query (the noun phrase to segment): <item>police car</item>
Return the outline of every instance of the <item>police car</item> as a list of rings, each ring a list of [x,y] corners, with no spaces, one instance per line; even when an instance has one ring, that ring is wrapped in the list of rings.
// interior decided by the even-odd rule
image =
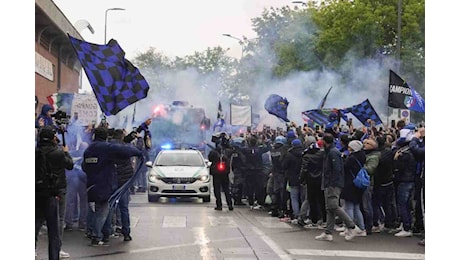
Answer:
[[[148,188],[148,202],[154,202],[158,201],[160,197],[195,197],[202,198],[204,202],[210,202],[211,178],[209,171],[210,163],[205,159],[200,151],[192,149],[172,149],[170,150],[161,150],[157,155],[154,161],[145,163],[149,167],[147,188]]]

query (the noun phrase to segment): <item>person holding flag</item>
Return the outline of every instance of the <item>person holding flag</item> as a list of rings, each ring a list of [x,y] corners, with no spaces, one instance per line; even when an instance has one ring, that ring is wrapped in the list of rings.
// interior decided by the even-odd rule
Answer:
[[[109,200],[114,192],[113,187],[118,186],[116,182],[116,173],[117,175],[116,163],[121,160],[125,160],[134,156],[142,158],[142,151],[134,147],[120,144],[107,142],[108,134],[108,129],[101,127],[94,129],[94,140],[85,151],[83,157],[82,168],[87,176],[87,191],[89,207],[94,218],[86,224],[91,225],[92,234],[89,235],[92,237],[91,246],[104,246],[108,245],[110,234],[103,234],[103,226],[107,218],[110,209],[109,204]],[[137,176],[135,174],[133,178]]]

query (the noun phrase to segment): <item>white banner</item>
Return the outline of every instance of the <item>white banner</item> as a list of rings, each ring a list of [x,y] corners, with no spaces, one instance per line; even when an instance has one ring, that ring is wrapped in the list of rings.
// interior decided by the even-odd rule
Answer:
[[[251,118],[252,112],[252,110],[251,106],[242,106],[231,104],[230,105],[230,123],[231,125],[240,126],[251,126],[252,122]]]
[[[35,72],[50,80],[50,81],[54,81],[53,65],[52,62],[47,59],[41,55],[39,53],[35,52]]]
[[[93,123],[93,122],[97,122],[98,111],[99,107],[98,108],[98,103],[94,95],[86,94],[75,94],[72,104],[71,112],[73,116],[77,115],[78,117],[77,124],[84,125],[89,125]]]

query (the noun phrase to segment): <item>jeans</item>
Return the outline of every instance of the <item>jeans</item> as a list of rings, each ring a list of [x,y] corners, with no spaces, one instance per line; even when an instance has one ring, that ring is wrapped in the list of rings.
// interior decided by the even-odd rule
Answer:
[[[386,228],[395,228],[396,216],[396,210],[395,191],[394,184],[390,184],[386,186],[374,186],[374,193],[372,198],[374,206],[374,226],[378,225],[377,221],[383,218],[384,222]],[[380,209],[383,208],[383,214]]]
[[[66,211],[66,191],[65,189],[61,189],[58,201],[59,215],[59,234],[62,242],[63,238],[64,232],[64,227],[65,223],[64,222]]]
[[[325,232],[326,234],[330,234],[334,231],[335,221],[335,217],[337,216],[345,223],[346,227],[350,229],[355,227],[355,223],[353,221],[343,208],[339,206],[339,199],[341,192],[341,188],[337,187],[326,187],[324,190],[325,204],[327,215],[327,226]]]
[[[290,189],[290,196],[293,213],[293,217],[296,218],[300,217],[299,216],[300,208],[300,186],[291,186]]]
[[[360,208],[359,203],[355,203],[351,201],[345,201],[345,207],[344,207],[346,212],[350,217],[358,226],[361,230],[364,230],[365,228],[363,216]]]
[[[412,182],[400,182],[397,189],[398,191],[397,203],[399,210],[400,216],[402,221],[404,230],[407,231],[411,230],[412,225],[411,204],[411,197],[414,190],[414,183]]]
[[[130,225],[129,204],[130,196],[129,191],[126,191],[120,198],[118,203],[118,207],[120,215],[121,221],[122,230],[122,234],[125,236],[130,234]]]
[[[310,214],[310,205],[308,200],[307,197],[308,191],[306,183],[305,185],[300,185],[300,191],[301,205],[299,215],[299,217],[303,219],[304,220],[308,219]]]
[[[373,186],[369,186],[363,193],[362,198],[362,207],[364,219],[365,228],[368,234],[371,234],[373,225],[373,213],[372,200]]]
[[[93,223],[94,223],[93,228],[94,226],[94,239],[98,241],[100,241],[103,239],[104,235],[111,235],[109,234],[103,234],[103,228],[104,226],[110,211],[108,201],[104,201],[106,202],[96,202],[95,205],[95,209]],[[111,220],[110,223],[111,225]]]
[[[48,235],[48,251],[49,259],[54,260],[58,260],[61,247],[61,241],[59,233],[59,229],[58,202],[56,197],[50,197],[48,198],[36,198],[35,203],[35,248],[38,241],[38,237],[39,231],[43,224],[45,220],[46,222]]]
[[[67,188],[66,203],[66,207],[65,222],[66,226],[72,227],[74,222],[78,220],[78,226],[81,228],[86,228],[88,207],[86,187],[86,174],[80,171],[74,170],[72,171],[66,171]]]

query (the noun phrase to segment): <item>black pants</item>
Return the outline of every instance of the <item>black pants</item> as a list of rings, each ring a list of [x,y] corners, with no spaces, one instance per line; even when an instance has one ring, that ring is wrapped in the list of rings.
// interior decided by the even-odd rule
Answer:
[[[46,222],[48,235],[48,254],[50,260],[59,260],[59,254],[61,247],[61,241],[59,233],[59,213],[58,200],[54,197],[39,198],[41,197],[35,199],[35,247],[38,241],[38,235],[41,228],[45,220]]]
[[[373,203],[374,214],[373,215],[373,225],[378,227],[378,221],[384,218],[384,223],[386,228],[395,228],[396,226],[395,221],[396,223],[396,209],[395,194],[395,190],[392,183],[385,186],[374,186],[374,193],[372,197]],[[381,208],[384,208],[382,213]],[[381,215],[384,214],[384,216]]]
[[[424,224],[421,201],[422,202],[421,192],[422,190],[422,179],[417,175],[415,179],[415,188],[414,192],[415,208],[414,213],[415,216],[414,229],[419,230],[419,231],[424,229]]]
[[[266,177],[262,174],[260,175],[256,173],[252,173],[248,175],[247,175],[245,179],[246,179],[246,189],[248,198],[248,202],[250,206],[254,206],[254,201],[257,201],[258,204],[263,206],[265,203],[265,191],[264,189]]]
[[[310,219],[311,219],[313,223],[316,223],[318,220],[322,220],[324,224],[326,221],[326,215],[327,217],[325,206],[325,200],[323,191],[321,189],[321,185],[320,183],[318,184],[307,184],[307,199],[310,204]]]
[[[230,184],[229,180],[228,175],[218,176],[220,175],[214,175],[213,178],[213,185],[214,193],[216,200],[216,204],[217,208],[222,208],[222,204],[221,193],[224,192],[226,200],[228,207],[232,207],[232,201],[229,188],[229,184]]]

